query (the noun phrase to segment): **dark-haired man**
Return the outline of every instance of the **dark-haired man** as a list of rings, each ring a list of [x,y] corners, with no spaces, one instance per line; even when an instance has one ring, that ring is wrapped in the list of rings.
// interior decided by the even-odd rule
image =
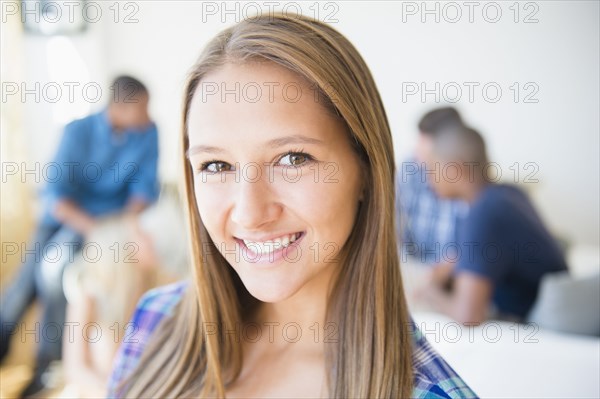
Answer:
[[[490,310],[495,310],[494,317],[521,322],[526,317],[537,296],[540,281],[544,274],[568,270],[562,252],[531,203],[524,193],[515,186],[490,183],[485,173],[488,162],[484,140],[478,132],[467,127],[461,126],[441,130],[434,138],[431,155],[426,162],[431,167],[436,164],[440,167],[451,166],[455,171],[452,179],[428,179],[431,186],[441,198],[462,199],[470,204],[468,215],[460,222],[458,230],[459,251],[453,268],[433,276],[428,286],[421,293],[435,309],[465,324],[479,324],[490,315]],[[447,290],[449,283],[439,276],[452,278],[451,290]]]
[[[22,398],[30,396],[45,388],[44,374],[51,362],[61,358],[62,334],[64,328],[66,301],[62,286],[63,269],[82,244],[85,236],[94,228],[97,218],[110,214],[123,212],[136,214],[155,201],[158,195],[157,169],[158,151],[157,128],[148,115],[149,92],[142,83],[130,76],[121,76],[113,81],[109,105],[100,112],[67,124],[53,164],[60,172],[55,179],[48,182],[45,188],[44,212],[28,248],[31,253],[24,254],[24,260],[11,284],[7,287],[0,304],[0,325],[1,329],[0,360],[8,353],[10,339],[27,308],[36,299],[40,299],[42,310],[41,325],[34,340],[39,343],[36,357],[36,367],[33,378],[21,394]],[[26,330],[34,330],[30,325]]]

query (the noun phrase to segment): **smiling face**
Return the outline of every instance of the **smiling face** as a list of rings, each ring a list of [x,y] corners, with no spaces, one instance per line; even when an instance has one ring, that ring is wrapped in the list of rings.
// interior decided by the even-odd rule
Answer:
[[[199,214],[213,242],[237,273],[250,293],[264,302],[278,302],[293,296],[304,288],[309,291],[320,284],[340,266],[335,259],[349,236],[354,225],[362,189],[360,160],[352,147],[343,123],[318,102],[310,86],[292,72],[271,62],[252,62],[243,64],[227,64],[204,77],[196,91],[189,110],[188,126],[190,163],[194,171],[195,195]]]

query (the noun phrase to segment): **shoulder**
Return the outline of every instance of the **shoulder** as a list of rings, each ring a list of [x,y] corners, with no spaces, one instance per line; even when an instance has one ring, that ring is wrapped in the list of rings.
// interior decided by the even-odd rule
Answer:
[[[466,217],[466,227],[472,228],[482,228],[487,230],[497,222],[502,220],[506,217],[507,207],[510,203],[513,195],[511,188],[507,186],[498,184],[490,184],[484,188],[475,201],[471,205]]]
[[[98,113],[91,114],[82,118],[76,119],[66,124],[64,128],[64,138],[69,139],[79,139],[85,136],[89,136],[94,130],[94,126],[105,123],[105,117],[102,112]]]
[[[477,207],[484,207],[486,208],[503,206],[508,205],[516,201],[520,201],[527,200],[527,198],[522,190],[513,185],[507,184],[491,184],[484,188],[479,198],[474,205]]]
[[[473,205],[468,217],[473,220],[479,221],[479,223],[489,224],[495,222],[504,224],[520,218],[525,214],[533,212],[532,205],[526,194],[519,188],[510,184],[492,184],[485,188],[480,196]]]
[[[152,136],[156,137],[158,134],[158,129],[156,123],[152,121],[149,126],[147,130],[150,134]]]
[[[155,288],[150,290],[143,295],[138,304],[134,318],[148,314],[153,314],[165,316],[171,314],[174,308],[183,296],[189,284],[189,280],[182,280],[171,284]]]
[[[414,377],[413,398],[477,398],[477,396],[447,362],[435,351],[415,324],[411,321],[413,352],[412,356]]]
[[[132,318],[130,322],[127,326],[129,335],[124,340],[122,347],[130,349],[129,354],[135,348],[142,348],[146,343],[148,338],[161,320],[168,316],[172,315],[176,306],[181,300],[189,284],[188,280],[183,280],[171,284],[155,288],[146,292],[139,300]]]
[[[155,122],[151,121],[141,132],[135,135],[145,140],[150,141],[157,141],[158,139],[158,128]]]
[[[153,289],[144,294],[138,303],[131,321],[125,327],[125,333],[123,341],[116,355],[109,383],[109,392],[113,392],[123,379],[136,367],[153,332],[161,321],[166,317],[172,315],[176,306],[182,299],[186,290],[189,285],[189,281],[183,280],[178,282]]]
[[[141,131],[130,134],[130,139],[128,142],[129,147],[144,155],[144,157],[155,159],[156,157],[155,151],[158,151],[158,130],[156,124],[152,121],[146,128]]]
[[[65,127],[69,129],[77,129],[87,127],[93,125],[94,123],[98,123],[98,121],[103,119],[103,112],[94,113],[78,119],[73,120],[66,125]]]
[[[139,341],[145,341],[150,334],[164,317],[172,314],[175,307],[180,301],[189,283],[186,279],[178,282],[152,289],[145,293],[139,301],[134,314],[132,321],[135,337]]]

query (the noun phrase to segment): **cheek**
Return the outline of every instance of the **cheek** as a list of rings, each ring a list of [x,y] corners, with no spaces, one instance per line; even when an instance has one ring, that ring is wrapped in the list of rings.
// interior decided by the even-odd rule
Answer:
[[[199,215],[213,240],[222,240],[221,236],[225,222],[226,207],[227,205],[225,199],[230,197],[228,193],[226,184],[209,184],[201,182],[202,177],[197,176],[194,184],[196,203]]]
[[[308,176],[303,176],[299,181],[281,189],[281,198],[287,198],[285,204],[311,226],[314,230],[315,235],[314,239],[325,245],[329,241],[341,246],[349,234],[355,221],[355,217],[358,204],[358,177],[355,172],[344,174],[342,170],[326,167],[318,174],[309,172]]]
[[[143,108],[138,108],[136,111],[136,118],[140,123],[143,122],[147,119],[147,113],[145,109]]]

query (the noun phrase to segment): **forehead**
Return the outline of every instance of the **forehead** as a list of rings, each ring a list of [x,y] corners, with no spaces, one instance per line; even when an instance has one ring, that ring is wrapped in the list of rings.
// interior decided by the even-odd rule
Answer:
[[[246,138],[271,138],[288,134],[308,134],[324,136],[319,138],[325,139],[341,127],[341,121],[331,115],[314,89],[305,79],[289,70],[271,62],[264,61],[239,64],[227,64],[211,73],[206,75],[196,90],[189,110],[188,129],[191,144],[195,142],[225,138],[238,140]]]
[[[239,103],[252,104],[271,103],[284,100],[292,103],[302,101],[302,94],[307,97],[311,93],[311,85],[301,76],[273,62],[256,60],[240,63],[228,63],[207,74],[200,83],[195,94],[202,102],[212,104],[216,100],[221,103]],[[294,90],[302,92],[295,94]]]

